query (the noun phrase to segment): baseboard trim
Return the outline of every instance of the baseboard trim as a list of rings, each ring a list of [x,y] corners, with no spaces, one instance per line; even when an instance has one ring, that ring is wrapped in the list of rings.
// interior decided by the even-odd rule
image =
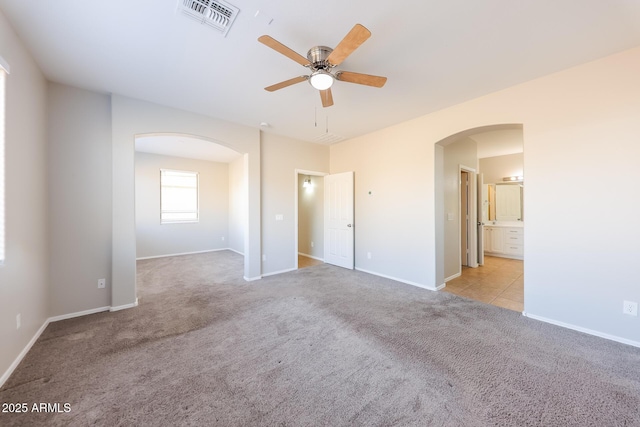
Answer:
[[[226,250],[228,250],[238,254],[242,256],[244,256],[244,253],[234,249],[230,248],[226,248]]]
[[[208,250],[198,251],[179,253],[160,255],[155,256],[143,257],[136,258],[136,261],[141,260],[153,259],[171,257],[189,255],[206,253],[227,250],[232,250],[228,248],[220,248],[218,249],[212,249]]]
[[[0,389],[12,374],[35,343],[39,338],[50,323],[75,318],[107,311],[112,312],[134,307],[138,305],[138,300],[137,297],[135,303],[121,306],[114,307],[106,306],[62,315],[54,316],[47,318],[42,325],[9,367],[0,377]]]
[[[37,330],[35,334],[22,351],[18,355],[14,361],[4,373],[0,378],[0,389],[4,384],[9,378],[35,343],[40,336],[44,331],[48,325],[51,319],[46,319],[41,327]]]
[[[262,274],[262,277],[266,277],[280,274],[289,272],[294,271],[297,269],[295,268],[288,268],[290,269],[286,269],[274,272]]]
[[[249,282],[258,280],[262,279],[262,276],[249,277],[245,276],[244,275],[244,280]]]
[[[324,262],[324,259],[322,258],[313,256],[305,253],[299,252],[298,251],[298,255],[302,256],[316,260]]]
[[[355,270],[369,274],[385,278],[406,284],[425,289],[432,291],[437,291],[443,288],[440,287],[434,287],[422,284],[415,282],[409,281],[391,276],[382,274],[368,270],[363,269],[356,267]]]
[[[456,278],[461,276],[461,272],[459,272],[455,274],[444,279],[444,281],[445,283]]]
[[[625,344],[636,347],[640,347],[640,342],[631,340],[613,335],[582,327],[567,323],[536,315],[528,313],[523,311],[522,315],[529,318],[551,324],[573,330],[595,336],[617,342]]]
[[[104,306],[106,307],[101,307],[84,311],[55,316],[49,318],[48,321],[50,322],[54,322],[83,316],[112,310],[110,306]]]
[[[113,306],[109,308],[110,313],[111,312],[114,312],[123,310],[136,307],[138,306],[138,299],[137,297],[134,303],[117,306]]]

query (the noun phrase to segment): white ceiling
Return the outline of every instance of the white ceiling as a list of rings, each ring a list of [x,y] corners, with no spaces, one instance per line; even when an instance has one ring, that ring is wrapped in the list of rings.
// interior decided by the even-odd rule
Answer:
[[[120,0],[98,1],[74,0],[0,0],[0,7],[33,54],[49,80],[107,93],[115,93],[195,112],[258,128],[261,121],[272,125],[265,131],[311,141],[325,134],[328,115],[330,140],[354,137],[550,73],[640,45],[640,0],[401,0],[390,3],[367,0],[294,0],[230,0],[242,11],[225,39],[217,32],[175,13],[177,0]],[[334,106],[323,110],[318,93],[305,82],[269,94],[262,88],[305,73],[306,69],[256,41],[260,35],[268,34],[303,55],[313,45],[335,46],[357,22],[371,29],[372,37],[342,63],[338,69],[387,76],[389,82],[381,89],[337,81],[333,89]]]
[[[212,161],[216,162],[229,163],[240,157],[239,153],[222,145],[213,142],[191,137],[170,135],[156,135],[152,136],[137,137],[135,141],[135,151],[171,156]]]

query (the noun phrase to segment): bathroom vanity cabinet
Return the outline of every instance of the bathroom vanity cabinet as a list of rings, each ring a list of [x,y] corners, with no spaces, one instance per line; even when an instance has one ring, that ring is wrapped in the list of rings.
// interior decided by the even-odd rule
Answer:
[[[510,226],[495,224],[493,225],[484,225],[484,247],[485,255],[519,259],[523,259],[524,251],[524,228],[521,226]]]

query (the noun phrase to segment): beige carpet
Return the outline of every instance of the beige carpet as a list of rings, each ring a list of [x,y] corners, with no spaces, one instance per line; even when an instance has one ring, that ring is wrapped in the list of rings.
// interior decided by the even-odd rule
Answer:
[[[51,324],[0,392],[0,402],[70,403],[70,413],[0,414],[0,426],[74,425],[127,425],[148,426],[173,425],[304,426],[314,425],[543,426],[640,426],[640,349],[526,319],[521,314],[445,293],[431,292],[362,273],[323,264],[250,283],[242,281],[242,257],[228,251],[138,262],[140,307],[120,312],[98,314]]]

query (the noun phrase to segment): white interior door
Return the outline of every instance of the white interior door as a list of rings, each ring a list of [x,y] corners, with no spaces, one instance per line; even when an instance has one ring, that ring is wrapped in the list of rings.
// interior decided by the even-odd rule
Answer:
[[[479,265],[484,265],[484,234],[483,230],[485,214],[485,208],[487,204],[487,197],[485,194],[485,187],[483,184],[483,174],[477,174],[477,217],[477,260]]]
[[[325,220],[324,225],[325,230],[324,249],[324,262],[350,269],[354,269],[354,172],[346,172],[337,174],[328,175],[324,177],[325,196],[324,203]]]
[[[471,264],[469,259],[471,254],[469,244],[471,239],[469,237],[471,231],[470,216],[470,211],[473,207],[469,204],[470,194],[469,195],[470,185],[469,179],[470,173],[466,171],[460,171],[460,223],[461,255],[461,266],[468,266]]]

